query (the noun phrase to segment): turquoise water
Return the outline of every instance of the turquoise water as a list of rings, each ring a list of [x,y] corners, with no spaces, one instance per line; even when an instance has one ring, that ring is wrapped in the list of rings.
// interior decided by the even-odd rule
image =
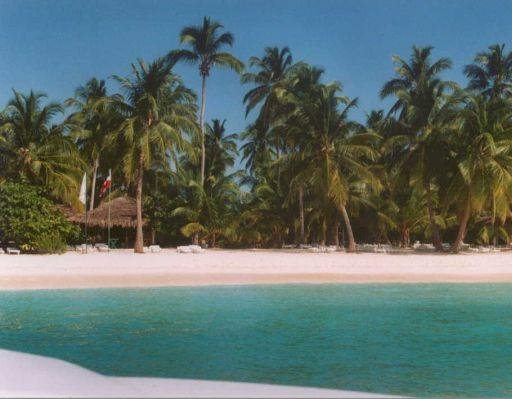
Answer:
[[[0,292],[0,347],[61,358],[105,374],[121,376],[145,376],[257,382],[323,387],[415,396],[512,396],[512,284],[420,285],[300,285],[141,289],[123,289]]]

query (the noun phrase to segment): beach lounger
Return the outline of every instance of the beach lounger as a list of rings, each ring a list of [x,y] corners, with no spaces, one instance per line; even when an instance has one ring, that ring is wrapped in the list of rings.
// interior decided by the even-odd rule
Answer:
[[[109,252],[109,246],[107,244],[103,243],[97,243],[96,245],[95,243],[95,248],[100,252]]]
[[[190,245],[189,247],[192,251],[192,253],[203,253],[205,250],[198,245]]]
[[[9,247],[8,246],[6,250],[7,254],[12,255],[20,255],[20,250],[16,248]]]
[[[187,246],[178,246],[177,248],[177,252],[180,253],[192,253],[192,249]]]
[[[153,245],[149,246],[149,248],[150,252],[154,253],[158,253],[161,252],[161,247],[158,245]]]
[[[5,250],[4,252],[3,248],[0,248],[0,254],[5,254]]]
[[[86,248],[86,244],[76,245],[76,250],[77,252],[85,254],[86,253],[94,252],[97,249],[93,246],[89,244]],[[86,249],[87,247],[87,251]]]
[[[180,253],[203,253],[205,250],[198,245],[191,245],[187,246],[181,246],[177,247],[177,252]]]

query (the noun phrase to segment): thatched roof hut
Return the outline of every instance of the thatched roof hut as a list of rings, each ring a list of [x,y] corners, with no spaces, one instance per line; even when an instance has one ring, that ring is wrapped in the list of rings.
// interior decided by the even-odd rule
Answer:
[[[125,228],[136,228],[136,203],[135,199],[125,196],[121,196],[110,201],[110,216],[111,226],[117,226]],[[109,201],[104,201],[96,208],[90,212],[88,212],[88,225],[106,228],[108,221],[108,217]],[[85,213],[76,213],[69,207],[65,207],[61,206],[60,209],[67,219],[75,223],[85,223]],[[143,220],[143,224],[146,224],[147,220]]]

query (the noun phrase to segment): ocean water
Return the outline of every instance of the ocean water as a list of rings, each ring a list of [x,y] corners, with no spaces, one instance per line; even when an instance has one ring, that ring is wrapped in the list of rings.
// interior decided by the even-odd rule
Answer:
[[[512,284],[421,284],[228,286],[187,288],[73,290],[0,292],[0,347],[60,358],[108,375],[168,377],[270,383],[343,389],[402,395],[438,397],[512,397]]]

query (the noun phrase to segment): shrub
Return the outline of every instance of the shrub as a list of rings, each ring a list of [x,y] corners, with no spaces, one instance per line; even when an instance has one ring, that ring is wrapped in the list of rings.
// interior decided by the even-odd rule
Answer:
[[[34,250],[35,252],[43,254],[46,253],[61,253],[65,252],[66,248],[66,243],[59,234],[51,233],[52,234],[47,234],[40,237],[35,241]]]
[[[23,250],[38,253],[46,253],[63,252],[66,240],[75,241],[80,234],[79,228],[68,221],[49,199],[44,197],[40,189],[25,183],[13,182],[5,182],[0,187],[0,237],[5,241],[14,241]]]

